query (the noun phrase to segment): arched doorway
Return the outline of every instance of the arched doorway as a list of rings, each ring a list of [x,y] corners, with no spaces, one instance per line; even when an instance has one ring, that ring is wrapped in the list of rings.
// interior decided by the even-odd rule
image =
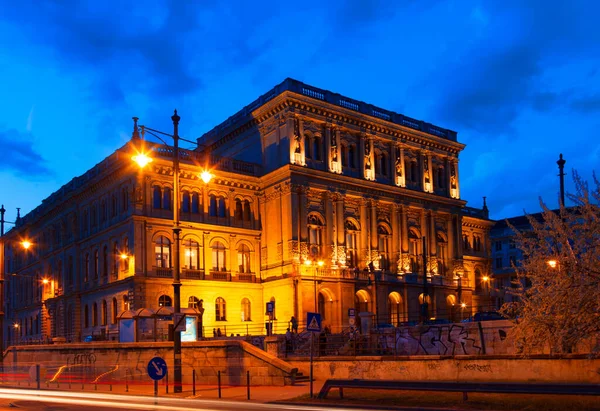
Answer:
[[[456,304],[456,297],[453,295],[448,295],[446,298],[446,314],[447,318],[453,322],[457,321],[456,320],[456,308],[455,310]]]
[[[355,306],[356,312],[357,314],[363,312],[369,312],[369,305],[371,301],[370,295],[368,291],[364,290],[361,289],[356,292],[355,297]]]
[[[399,326],[403,319],[403,313],[402,298],[398,292],[393,292],[388,295],[388,319],[389,323],[395,326]]]

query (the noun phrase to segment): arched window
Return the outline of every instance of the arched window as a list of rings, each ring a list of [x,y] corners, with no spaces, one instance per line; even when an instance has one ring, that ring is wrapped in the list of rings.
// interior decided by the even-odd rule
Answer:
[[[184,268],[197,270],[199,267],[199,258],[200,254],[199,247],[199,243],[193,240],[187,239],[183,243],[184,247],[184,251],[185,259],[183,263]]]
[[[123,250],[122,250],[125,255],[127,255],[127,258],[123,259],[124,265],[124,269],[127,273],[129,270],[129,260],[128,256],[129,252],[129,244],[127,236],[126,238],[125,236],[123,246]]]
[[[346,235],[346,265],[351,268],[357,267],[358,263],[358,246],[357,244],[358,230],[354,223],[350,221],[346,221],[345,227]]]
[[[90,257],[89,253],[86,253],[84,259],[84,268],[83,266],[84,277],[83,281],[86,282],[88,282],[89,278],[90,258]]]
[[[226,207],[225,198],[221,196],[218,199],[218,215],[221,219],[222,218],[226,217]]]
[[[250,204],[249,200],[244,200],[243,207],[243,220],[246,221],[251,221],[251,211]]]
[[[209,197],[209,215],[213,217],[216,217],[217,215],[217,199],[215,195],[213,194],[212,193]]]
[[[155,243],[155,259],[157,267],[166,268],[171,268],[170,250],[171,244],[169,239],[164,236],[159,236]]]
[[[188,191],[184,191],[182,197],[182,202],[181,204],[182,212],[188,213],[190,210],[190,194]]]
[[[360,290],[356,292],[355,297],[355,308],[357,313],[364,312],[368,312],[369,310],[369,303],[370,297],[367,291],[363,290]]]
[[[101,211],[100,220],[101,223],[105,223],[107,219],[108,215],[106,203],[106,200],[103,199],[101,202],[101,206],[100,211]]]
[[[88,328],[89,326],[89,309],[87,303],[84,307],[84,328]]]
[[[107,325],[108,309],[106,300],[103,300],[102,303],[101,322],[102,327],[103,326]]]
[[[120,259],[121,261],[120,253],[117,242],[115,242],[113,246],[113,277],[118,278],[118,276],[120,265]]]
[[[319,217],[315,215],[308,216],[309,245],[309,252],[312,258],[321,257],[321,249],[323,241],[322,237],[323,229],[323,222]]]
[[[324,320],[325,318],[325,307],[326,301],[325,296],[321,293],[319,293],[318,296],[318,312],[321,316],[321,319]]]
[[[123,302],[123,309],[124,311],[128,311],[130,308],[129,299],[128,295],[124,294],[122,298]]]
[[[243,216],[243,207],[242,202],[240,199],[236,199],[235,202],[235,209],[234,216],[236,220],[242,220]]]
[[[156,209],[160,209],[161,207],[161,196],[162,198],[161,188],[158,186],[154,186],[153,189],[153,197],[152,195],[153,203],[153,208]]]
[[[243,298],[241,302],[241,321],[251,321],[251,303],[249,299],[247,298]]]
[[[92,306],[92,326],[94,326],[94,327],[98,325],[98,316],[97,307],[97,303],[94,302]]]
[[[378,225],[378,244],[380,259],[380,269],[385,270],[390,270],[390,240],[391,236],[387,228],[382,225]]]
[[[421,246],[420,237],[419,233],[413,230],[409,230],[409,254],[411,262],[411,273],[418,273],[420,268],[419,259],[421,251]]]
[[[103,248],[103,273],[102,273],[104,278],[107,278],[108,276],[109,267],[108,262],[108,246],[105,245]]]
[[[163,209],[170,210],[171,208],[171,189],[167,187],[166,186],[163,190],[162,207]]]
[[[169,296],[164,294],[159,297],[158,302],[159,307],[171,307],[172,305],[172,298]]]
[[[111,217],[116,217],[116,216],[118,212],[118,204],[117,197],[114,193],[111,197]]]
[[[226,247],[220,241],[216,241],[212,247],[212,255],[213,271],[226,271]]]
[[[238,273],[251,273],[250,256],[250,248],[245,244],[241,244],[238,249]]]
[[[221,297],[218,297],[215,302],[215,320],[218,321],[226,321],[226,304],[225,300]]]
[[[118,308],[118,304],[117,299],[113,297],[112,302],[112,324],[117,324]]]
[[[197,297],[193,296],[190,296],[188,300],[188,308],[199,309],[200,307],[200,301]]]
[[[99,252],[100,251],[96,250],[94,252],[94,279],[97,279],[99,274]]]
[[[469,238],[467,234],[463,234],[463,246],[464,250],[470,250],[471,247],[470,246]]]
[[[422,293],[419,296],[419,304],[423,304],[424,302],[424,301],[429,305],[431,305],[431,299],[429,295],[426,295]]]
[[[191,212],[195,214],[197,214],[200,212],[199,209],[199,194],[194,192],[191,197]]]
[[[388,313],[389,323],[396,326],[399,326],[401,321],[401,310],[402,312],[401,301],[402,301],[400,296],[398,292],[393,292],[388,295]]]

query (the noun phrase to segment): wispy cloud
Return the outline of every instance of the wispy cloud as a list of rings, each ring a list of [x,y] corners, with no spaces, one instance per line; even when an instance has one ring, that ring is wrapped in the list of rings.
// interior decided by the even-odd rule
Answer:
[[[46,162],[42,156],[37,152],[33,146],[31,135],[20,132],[14,129],[0,130],[0,147],[2,147],[2,161],[0,161],[0,171],[5,171],[12,172],[22,178],[29,180],[43,180],[52,178],[54,173],[46,167]]]

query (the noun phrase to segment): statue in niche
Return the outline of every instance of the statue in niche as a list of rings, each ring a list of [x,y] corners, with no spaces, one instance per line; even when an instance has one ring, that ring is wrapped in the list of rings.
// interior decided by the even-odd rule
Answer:
[[[364,153],[365,151],[365,168],[368,170],[372,169],[371,168],[370,148],[370,141],[366,141],[365,148]]]
[[[403,173],[402,172],[402,162],[400,156],[400,151],[397,147],[396,149],[396,156],[395,163],[396,173],[398,177],[402,177]]]
[[[424,164],[424,173],[425,183],[430,183],[429,163],[428,159],[425,159]]]
[[[294,118],[294,132],[295,148],[294,152],[298,155],[301,151],[301,138],[299,130],[299,122],[297,118]]]
[[[450,175],[451,173],[450,180],[451,188],[454,189],[458,188],[457,187],[457,182],[455,166],[456,165],[452,164],[450,170]]]

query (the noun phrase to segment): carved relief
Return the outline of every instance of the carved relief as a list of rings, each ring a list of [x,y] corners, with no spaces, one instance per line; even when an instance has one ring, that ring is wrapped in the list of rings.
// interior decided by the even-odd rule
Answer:
[[[398,265],[398,273],[410,273],[411,271],[411,266],[410,255],[407,253],[400,253],[397,263]]]

